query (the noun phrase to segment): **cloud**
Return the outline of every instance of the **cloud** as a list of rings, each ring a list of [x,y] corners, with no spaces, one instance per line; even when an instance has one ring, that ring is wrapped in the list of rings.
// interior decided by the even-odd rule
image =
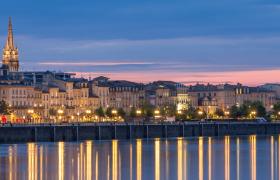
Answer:
[[[65,61],[67,62],[41,62],[37,64],[40,65],[47,65],[64,66],[112,66],[129,65],[151,65],[156,63],[144,62],[69,62]]]

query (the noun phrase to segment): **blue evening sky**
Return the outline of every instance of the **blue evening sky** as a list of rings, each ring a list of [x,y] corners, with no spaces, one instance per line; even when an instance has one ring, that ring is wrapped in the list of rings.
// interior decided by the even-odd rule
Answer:
[[[0,11],[0,42],[3,47],[6,38],[8,17],[12,16],[15,40],[20,50],[20,59],[23,69],[51,69],[72,71],[112,72],[127,71],[147,71],[184,72],[245,70],[276,69],[280,68],[280,1],[270,0],[160,0],[72,0],[10,0],[1,2]]]

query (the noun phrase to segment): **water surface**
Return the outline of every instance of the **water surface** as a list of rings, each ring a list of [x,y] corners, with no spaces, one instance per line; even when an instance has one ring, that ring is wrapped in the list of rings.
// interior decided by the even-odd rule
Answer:
[[[263,180],[273,180],[280,179],[280,136],[272,136],[260,137],[252,135],[243,137],[223,137],[219,138],[203,137],[187,139],[156,139],[144,140],[120,141],[116,140],[110,141],[61,142],[55,143],[42,143],[10,144],[0,145],[0,171],[1,179],[18,179],[39,180],[43,179],[52,180],[58,179],[60,180],[65,179],[69,180],[74,179],[97,179],[102,180],[110,179],[117,180],[121,179],[152,180],[168,179],[209,180],[236,180],[254,180],[258,179]]]

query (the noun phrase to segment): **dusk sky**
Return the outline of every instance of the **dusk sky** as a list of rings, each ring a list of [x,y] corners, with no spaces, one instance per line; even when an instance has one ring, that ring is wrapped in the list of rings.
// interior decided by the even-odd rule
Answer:
[[[0,12],[0,45],[4,46],[7,32],[8,16],[12,17],[15,41],[20,50],[20,63],[23,70],[56,70],[83,73],[83,76],[92,76],[105,75],[115,79],[124,79],[145,82],[156,80],[172,80],[185,83],[204,82],[220,83],[225,82],[235,83],[239,82],[251,85],[261,84],[265,82],[280,82],[280,2],[269,0],[213,0],[209,1],[189,0],[143,0],[139,1],[123,0],[119,1],[113,0],[85,0],[81,1],[67,0],[50,0],[46,1],[22,0],[1,1]]]

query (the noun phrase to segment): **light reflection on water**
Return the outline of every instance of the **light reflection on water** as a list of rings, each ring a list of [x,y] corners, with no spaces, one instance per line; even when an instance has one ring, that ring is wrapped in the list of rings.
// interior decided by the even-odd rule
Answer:
[[[246,137],[231,137],[229,136],[217,138],[211,137],[203,137],[187,139],[180,138],[167,140],[163,139],[123,141],[114,140],[110,141],[61,142],[55,143],[40,143],[12,144],[0,145],[0,171],[1,179],[26,179],[30,180],[53,179],[73,179],[86,180],[97,179],[101,180],[106,179],[118,180],[123,179],[132,179],[141,180],[150,179],[159,180],[163,179],[194,180],[217,180],[221,179],[230,180],[251,179],[249,180],[265,179],[269,179],[273,180],[280,179],[280,163],[279,159],[280,151],[280,136],[274,136],[260,137],[253,135]]]

